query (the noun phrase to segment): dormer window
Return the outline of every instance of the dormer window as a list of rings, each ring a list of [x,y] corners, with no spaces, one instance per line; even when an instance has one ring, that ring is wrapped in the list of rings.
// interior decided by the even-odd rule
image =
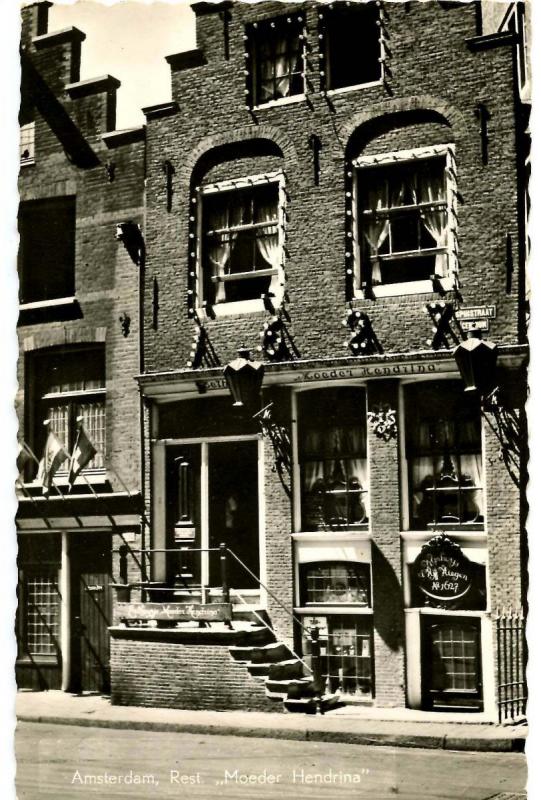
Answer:
[[[21,166],[35,163],[35,122],[33,121],[21,126],[20,131],[20,160]]]
[[[246,32],[247,48],[247,64],[248,90],[252,106],[259,106],[285,100],[304,93],[304,16],[299,14],[288,17],[282,17],[249,25]]]
[[[337,90],[379,82],[382,76],[382,59],[380,13],[378,6],[375,2],[362,3],[338,2],[322,10],[319,15],[319,39],[321,46],[319,54],[321,85],[323,91]]]

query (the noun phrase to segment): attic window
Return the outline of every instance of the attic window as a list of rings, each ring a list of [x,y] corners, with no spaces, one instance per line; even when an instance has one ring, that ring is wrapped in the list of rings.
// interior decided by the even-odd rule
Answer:
[[[336,3],[320,12],[320,40],[323,46],[319,54],[322,90],[336,90],[380,81],[382,76],[380,21],[380,13],[376,2],[361,3]]]
[[[246,36],[248,46],[246,51],[248,80],[249,86],[247,91],[251,96],[251,106],[259,106],[283,100],[304,93],[304,19],[302,14],[265,21],[248,26]]]
[[[20,131],[20,160],[21,166],[35,163],[35,122],[33,121],[21,126]]]

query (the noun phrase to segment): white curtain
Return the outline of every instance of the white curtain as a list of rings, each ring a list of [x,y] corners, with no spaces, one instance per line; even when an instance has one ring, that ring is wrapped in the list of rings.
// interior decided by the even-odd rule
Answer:
[[[276,202],[270,202],[269,204],[260,206],[256,212],[256,222],[266,222],[273,223],[266,227],[266,226],[257,230],[257,246],[260,254],[270,269],[274,269],[278,271],[281,263],[281,250],[279,244],[279,237],[277,221],[277,207]],[[279,272],[271,277],[269,290],[274,296],[278,296],[278,292],[280,277]]]
[[[290,63],[287,54],[287,47],[288,43],[285,37],[277,40],[276,45],[275,57],[276,93],[279,98],[289,96],[291,87],[290,80]]]
[[[427,169],[420,172],[418,176],[418,195],[415,202],[422,203],[436,203],[446,200],[445,191],[445,176],[440,161],[436,160],[428,165]],[[422,209],[421,217],[422,221],[428,231],[435,240],[437,247],[445,247],[447,243],[447,209],[426,207]],[[441,253],[436,256],[435,269],[436,274],[443,277],[447,274],[447,253]]]
[[[215,303],[225,302],[226,296],[225,284],[221,279],[225,273],[237,235],[237,234],[229,229],[242,223],[242,206],[233,206],[226,204],[221,208],[215,209],[209,216],[209,226],[211,230],[225,230],[225,233],[213,234],[209,250],[209,259],[212,266],[212,276],[219,279],[215,285]]]
[[[390,182],[385,176],[379,184],[375,181],[374,186],[369,188],[367,194],[367,208],[371,211],[380,211],[385,209],[398,207],[402,203],[406,188],[403,179]],[[390,233],[390,221],[388,216],[375,215],[363,220],[363,231],[373,256],[378,256],[381,248]],[[372,283],[377,284],[382,282],[380,261],[377,259],[372,261]]]

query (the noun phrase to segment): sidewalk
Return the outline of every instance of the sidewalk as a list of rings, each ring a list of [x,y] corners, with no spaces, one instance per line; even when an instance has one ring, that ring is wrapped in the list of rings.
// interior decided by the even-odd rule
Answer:
[[[456,715],[439,716],[436,722],[431,714],[428,722],[426,712],[417,712],[404,709],[377,709],[348,706],[328,712],[323,716],[297,714],[229,711],[224,712],[112,706],[108,698],[94,695],[75,696],[58,691],[38,692],[22,691],[17,693],[16,708],[18,721],[62,724],[109,728],[160,731],[333,742],[366,745],[494,752],[523,752],[527,731],[527,726],[499,726],[478,721],[465,723],[456,721]]]

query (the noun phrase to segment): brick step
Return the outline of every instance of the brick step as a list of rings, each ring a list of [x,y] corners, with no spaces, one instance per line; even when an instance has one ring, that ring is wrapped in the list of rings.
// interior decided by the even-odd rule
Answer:
[[[255,664],[264,663],[273,663],[290,659],[292,656],[291,650],[285,645],[279,642],[274,641],[264,645],[260,645],[240,647],[232,647],[229,649],[232,657],[237,661],[244,662],[251,662]]]
[[[296,713],[315,714],[317,711],[317,702],[315,697],[304,697],[306,698],[288,699],[289,698],[284,699],[283,703],[286,710],[291,713]],[[339,695],[324,695],[321,702],[323,711],[326,711],[339,704]]]
[[[263,626],[258,627],[252,626],[247,628],[235,630],[235,646],[229,649],[250,651],[255,647],[259,647],[274,643],[274,634]]]
[[[267,696],[277,699],[287,699],[291,691],[295,692],[298,688],[299,691],[306,687],[307,691],[312,685],[312,680],[309,676],[305,678],[278,680],[267,679],[265,682],[265,687]]]
[[[246,665],[248,670],[253,676],[266,677],[276,680],[284,680],[290,678],[299,678],[303,677],[303,669],[301,663],[294,659],[287,660],[275,663],[271,662],[254,664],[251,662]]]

